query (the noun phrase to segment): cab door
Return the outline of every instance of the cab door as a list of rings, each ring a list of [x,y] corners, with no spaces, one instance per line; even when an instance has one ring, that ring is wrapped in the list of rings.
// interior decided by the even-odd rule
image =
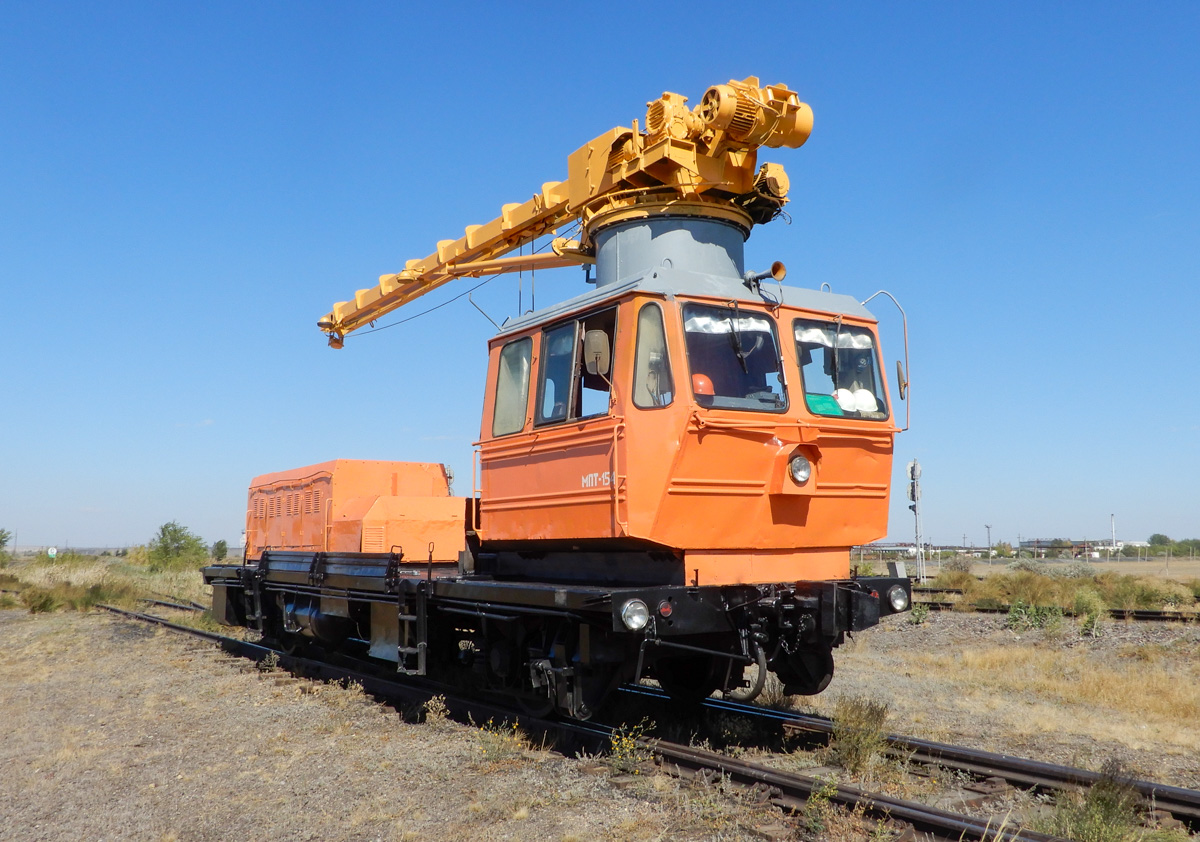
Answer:
[[[618,514],[623,493],[618,455],[623,420],[615,411],[612,387],[617,330],[617,307],[610,307],[549,324],[536,333],[505,346],[499,356],[493,413],[493,438],[480,444],[481,485],[480,536],[487,541],[568,541],[611,538],[625,534]],[[504,425],[495,426],[505,400],[500,390],[505,373],[504,353],[515,358],[524,352],[515,343],[528,340],[530,354],[528,391],[530,403],[523,427],[506,435]],[[584,347],[608,346],[608,366],[597,367],[594,352],[590,372]]]

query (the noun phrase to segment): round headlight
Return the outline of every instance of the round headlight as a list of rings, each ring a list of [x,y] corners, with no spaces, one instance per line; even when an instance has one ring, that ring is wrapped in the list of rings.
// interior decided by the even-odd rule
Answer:
[[[789,472],[793,480],[798,484],[802,485],[807,482],[811,475],[811,464],[805,456],[797,454],[790,459],[789,464]]]
[[[900,585],[893,585],[889,590],[887,595],[890,604],[894,611],[898,612],[906,610],[909,606],[909,598],[905,589]]]
[[[626,627],[633,632],[643,629],[647,624],[649,619],[649,611],[646,603],[639,599],[631,599],[621,608],[621,618]]]

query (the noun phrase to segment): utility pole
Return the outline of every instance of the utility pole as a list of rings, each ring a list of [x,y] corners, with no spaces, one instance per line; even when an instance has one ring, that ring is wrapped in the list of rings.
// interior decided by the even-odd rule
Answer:
[[[1115,514],[1110,514],[1111,536],[1111,543],[1110,560],[1112,553],[1116,552],[1117,548],[1115,538]],[[1119,554],[1118,556],[1118,563],[1119,561]]]
[[[992,543],[990,538],[990,534],[991,524],[985,524],[985,528],[987,531],[987,552],[988,564],[991,565],[992,551]]]
[[[919,464],[915,458],[907,464],[907,474],[910,481],[908,488],[909,509],[914,513],[916,556],[916,562],[918,578],[923,584],[926,580],[925,556],[921,532],[920,505],[920,488],[919,479],[922,471]]]

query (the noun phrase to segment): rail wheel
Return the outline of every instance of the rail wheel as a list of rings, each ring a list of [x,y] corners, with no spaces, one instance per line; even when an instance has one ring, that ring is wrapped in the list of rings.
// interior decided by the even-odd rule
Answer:
[[[803,650],[787,655],[777,656],[773,665],[776,672],[784,683],[784,692],[789,695],[817,695],[826,689],[832,680],[834,672],[834,659],[831,649],[819,649],[817,650]]]
[[[697,704],[721,687],[723,674],[716,659],[700,655],[690,655],[664,658],[655,663],[655,675],[663,690],[676,701],[686,704]]]

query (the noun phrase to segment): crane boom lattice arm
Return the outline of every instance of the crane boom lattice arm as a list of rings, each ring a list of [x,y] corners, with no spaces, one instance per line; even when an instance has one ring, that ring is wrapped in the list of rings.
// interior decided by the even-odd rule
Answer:
[[[644,133],[638,126],[612,128],[569,155],[567,181],[543,183],[541,190],[524,203],[504,205],[499,216],[483,225],[469,225],[460,239],[439,241],[435,252],[422,259],[409,260],[401,272],[380,276],[378,285],[357,291],[353,300],[339,302],[318,323],[334,348],[341,347],[344,336],[456,278],[539,268],[553,268],[590,262],[592,223],[614,212],[687,204],[687,213],[738,218],[746,226],[771,220],[787,201],[788,179],[781,166],[770,163],[757,168],[758,146],[797,148],[807,140],[812,127],[812,110],[784,85],[761,86],[755,77],[709,88],[698,106],[689,110],[686,97],[668,92],[648,104]],[[553,253],[504,257],[516,250],[577,220],[583,223],[580,241],[555,240]]]

